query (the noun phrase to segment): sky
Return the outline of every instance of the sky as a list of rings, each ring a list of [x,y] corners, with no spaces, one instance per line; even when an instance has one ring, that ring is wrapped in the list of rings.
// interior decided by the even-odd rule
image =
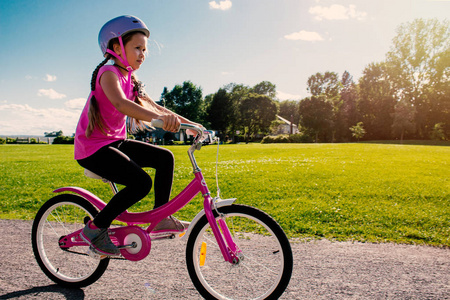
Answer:
[[[89,94],[91,73],[103,59],[98,44],[98,33],[104,22],[121,15],[134,15],[145,22],[151,33],[148,44],[149,53],[144,63],[136,73],[145,84],[147,93],[155,100],[159,100],[165,86],[169,89],[188,80],[202,88],[203,96],[214,93],[220,88],[230,83],[253,86],[262,81],[275,83],[278,100],[298,100],[309,96],[306,83],[309,76],[329,71],[341,74],[348,70],[356,82],[368,64],[383,61],[390,48],[399,25],[420,18],[450,19],[450,0],[229,0],[221,1],[199,0],[107,0],[69,0],[65,1],[33,0],[0,0],[0,56],[2,71],[0,77],[0,136],[29,135],[42,135],[46,132],[62,130],[66,136],[74,133],[79,116]]]

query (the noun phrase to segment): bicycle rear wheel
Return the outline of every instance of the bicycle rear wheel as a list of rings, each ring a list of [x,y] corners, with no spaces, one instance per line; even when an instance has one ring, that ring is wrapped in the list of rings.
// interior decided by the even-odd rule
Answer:
[[[35,257],[42,271],[53,281],[63,286],[74,288],[83,287],[91,284],[100,278],[105,271],[109,263],[109,257],[101,260],[95,259],[86,254],[88,247],[77,235],[71,238],[79,242],[80,246],[76,246],[69,248],[62,247],[59,243],[61,239],[67,235],[84,228],[87,218],[93,219],[98,211],[93,205],[83,198],[77,195],[69,194],[62,194],[52,198],[45,203],[38,212],[34,221],[32,229],[32,246]]]
[[[293,258],[290,244],[283,230],[272,218],[263,212],[252,207],[241,205],[233,205],[219,208],[236,244],[241,251],[242,258],[238,264],[233,264],[225,262],[205,215],[200,219],[193,229],[189,237],[186,250],[186,261],[189,274],[194,285],[202,296],[207,299],[278,299],[285,290],[290,280],[293,266]],[[214,210],[216,221],[220,218]]]

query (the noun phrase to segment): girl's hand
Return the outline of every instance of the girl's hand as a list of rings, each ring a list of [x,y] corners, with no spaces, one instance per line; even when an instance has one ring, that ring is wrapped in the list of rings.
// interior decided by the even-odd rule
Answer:
[[[157,118],[160,119],[164,121],[164,123],[163,130],[171,132],[178,132],[181,124],[179,119],[176,115],[170,114],[165,114],[167,115],[162,115]]]
[[[198,134],[197,131],[191,129],[187,129],[189,130],[186,130],[186,134],[189,135],[196,136]],[[198,127],[204,129],[202,130],[206,130],[201,124],[195,123],[189,123],[191,124]]]

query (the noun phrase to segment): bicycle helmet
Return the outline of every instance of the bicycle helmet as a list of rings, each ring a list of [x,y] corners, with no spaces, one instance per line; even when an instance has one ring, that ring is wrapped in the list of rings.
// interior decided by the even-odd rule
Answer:
[[[146,25],[138,18],[133,16],[127,15],[123,15],[115,18],[107,22],[100,30],[98,40],[100,48],[104,56],[108,53],[118,59],[125,67],[128,71],[127,86],[125,92],[129,91],[132,87],[131,86],[131,77],[133,69],[128,62],[126,55],[125,49],[123,43],[122,38],[125,34],[136,31],[141,32],[146,35],[147,39],[150,35],[150,33]],[[123,58],[108,48],[112,39],[118,38],[122,52]]]
[[[99,45],[103,55],[105,55],[108,51],[109,44],[112,39],[122,37],[126,34],[135,31],[139,31],[145,34],[147,38],[151,35],[147,27],[143,21],[136,17],[128,15],[123,15],[125,16],[120,16],[113,19],[104,24],[99,33],[98,40]]]

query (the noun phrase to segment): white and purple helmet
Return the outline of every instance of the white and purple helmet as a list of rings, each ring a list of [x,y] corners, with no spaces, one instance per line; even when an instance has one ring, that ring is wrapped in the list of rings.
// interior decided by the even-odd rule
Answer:
[[[99,45],[104,56],[108,53],[118,59],[125,67],[129,71],[128,74],[126,91],[131,90],[131,77],[133,69],[128,62],[122,38],[126,34],[132,32],[142,32],[147,38],[151,35],[146,25],[138,18],[133,16],[126,15],[117,17],[107,22],[100,30],[98,39]],[[122,52],[122,57],[117,54],[113,51],[108,49],[111,39],[118,38],[119,42]]]
[[[122,37],[126,34],[132,32],[137,31],[141,32],[147,36],[147,38],[151,35],[147,27],[143,21],[136,17],[128,15],[124,15],[115,18],[107,22],[101,29],[99,33],[98,40],[99,45],[103,55],[105,55],[108,51],[109,44],[112,39]]]

